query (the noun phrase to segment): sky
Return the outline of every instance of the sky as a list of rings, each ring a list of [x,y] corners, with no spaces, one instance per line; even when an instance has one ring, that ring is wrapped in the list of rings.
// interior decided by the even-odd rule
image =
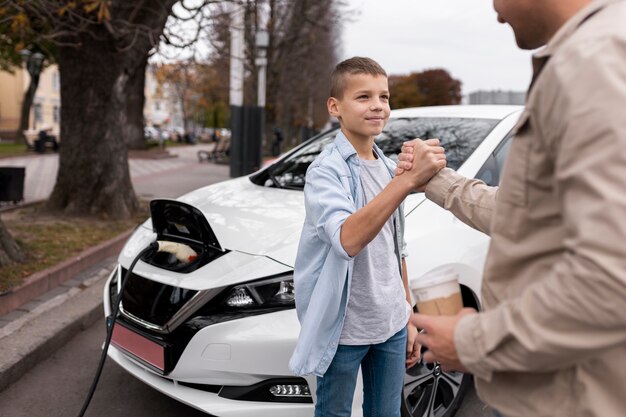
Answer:
[[[532,73],[530,60],[531,52],[518,49],[510,26],[498,23],[491,0],[347,0],[348,13],[343,29],[341,59],[357,56],[368,56],[379,62],[390,75],[399,75],[436,68],[444,68],[455,78],[461,80],[463,95],[479,90],[506,90],[525,91],[530,81]]]

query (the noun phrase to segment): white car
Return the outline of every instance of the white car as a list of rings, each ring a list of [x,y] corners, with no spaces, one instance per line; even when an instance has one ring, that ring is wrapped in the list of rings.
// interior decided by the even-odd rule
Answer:
[[[294,307],[292,272],[304,215],[303,190],[306,169],[323,147],[334,139],[337,130],[318,135],[256,173],[196,190],[176,200],[158,200],[151,202],[152,217],[136,230],[119,256],[119,266],[109,279],[104,291],[105,316],[110,316],[121,285],[121,277],[139,252],[156,239],[185,243],[199,254],[191,263],[183,263],[170,253],[150,251],[137,263],[126,286],[108,354],[120,366],[142,381],[169,396],[214,416],[311,417],[314,409],[315,377],[297,378],[290,373],[287,365],[299,333],[299,325]],[[478,177],[490,184],[497,184],[510,139],[510,133],[522,108],[511,106],[444,106],[393,111],[387,126],[376,142],[389,157],[397,156],[403,140],[438,137],[447,151],[448,165],[467,177]],[[479,293],[488,237],[468,227],[417,192],[405,200],[408,277],[415,280],[433,268],[446,265],[458,271],[465,305],[480,308]],[[467,374],[442,372],[437,366],[420,363],[406,372],[402,406],[403,416],[453,416],[472,380]],[[353,415],[361,416],[361,388],[356,388]]]

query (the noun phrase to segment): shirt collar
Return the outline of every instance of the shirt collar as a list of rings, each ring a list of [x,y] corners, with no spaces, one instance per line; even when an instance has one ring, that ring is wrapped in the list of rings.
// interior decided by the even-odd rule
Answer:
[[[558,51],[561,46],[568,40],[585,21],[593,15],[610,4],[625,0],[594,0],[583,8],[566,22],[549,41],[545,46],[533,54],[532,58],[533,74],[529,89],[529,94],[538,77],[551,56]]]
[[[583,8],[566,22],[549,41],[545,47],[536,52],[533,56],[534,58],[543,59],[548,58],[554,54],[573,34],[587,19],[600,10],[613,3],[619,2],[625,0],[593,0],[592,2]]]
[[[347,161],[350,157],[354,155],[358,165],[358,160],[357,153],[354,147],[349,141],[341,130],[337,133],[335,140],[335,145],[339,153],[343,159]],[[385,162],[384,154],[380,148],[373,142],[373,151],[377,154],[378,158],[382,159],[386,166],[391,170],[392,168]]]
[[[336,136],[335,140],[335,144],[340,154],[345,161],[351,156],[357,153],[355,149],[340,129]]]

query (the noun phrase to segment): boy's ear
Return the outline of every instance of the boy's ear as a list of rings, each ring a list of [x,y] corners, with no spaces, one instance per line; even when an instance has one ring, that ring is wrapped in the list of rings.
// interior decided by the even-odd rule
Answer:
[[[327,107],[329,115],[330,115],[337,118],[339,117],[339,105],[338,100],[334,97],[329,97],[327,101]]]

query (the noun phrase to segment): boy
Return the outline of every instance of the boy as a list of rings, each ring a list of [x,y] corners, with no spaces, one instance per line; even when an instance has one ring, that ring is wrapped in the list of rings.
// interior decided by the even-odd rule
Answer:
[[[419,187],[445,166],[445,155],[437,140],[424,141],[416,153],[416,169],[393,179],[394,165],[374,143],[374,137],[383,130],[390,113],[387,74],[374,60],[356,57],[339,63],[331,75],[331,95],[327,103],[329,113],[339,120],[341,128],[333,144],[327,147],[308,168],[304,192],[306,215],[295,265],[296,308],[301,325],[301,333],[289,366],[296,375],[317,374],[315,417],[349,416],[359,367],[362,366],[364,393],[363,415],[370,416],[399,417],[404,365],[411,366],[419,360],[419,346],[414,344],[416,329],[407,325],[411,312],[403,250],[405,246],[403,235],[404,219],[401,203],[410,192]]]

